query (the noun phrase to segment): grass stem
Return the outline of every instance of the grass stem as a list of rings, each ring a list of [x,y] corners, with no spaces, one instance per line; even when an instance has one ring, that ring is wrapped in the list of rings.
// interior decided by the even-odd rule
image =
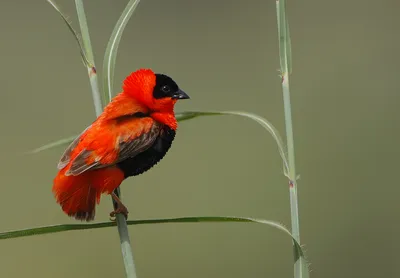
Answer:
[[[286,133],[287,141],[287,147],[289,167],[289,171],[288,175],[289,179],[290,199],[291,207],[291,213],[292,233],[297,240],[300,241],[299,221],[298,208],[297,185],[296,179],[295,160],[294,143],[293,128],[291,110],[291,105],[289,85],[289,75],[286,73],[283,77],[282,87],[283,89],[284,114],[285,120]]]
[[[99,89],[96,68],[94,62],[94,57],[91,45],[88,26],[82,0],[75,0],[76,7],[81,31],[83,42],[83,48],[90,63],[91,64],[87,65],[88,72],[96,114],[98,117],[102,112],[103,106],[101,100],[101,95]],[[129,235],[128,229],[125,217],[121,214],[117,214],[116,218],[120,240],[121,248],[126,275],[127,278],[136,278],[136,272],[130,240]],[[116,191],[118,196],[120,197],[120,192],[119,187]],[[115,204],[113,201],[113,205],[115,208]],[[105,105],[108,103],[104,103]]]
[[[300,243],[300,232],[299,219],[296,174],[293,128],[289,83],[289,76],[292,70],[291,45],[288,20],[286,14],[286,0],[276,0],[277,21],[278,25],[279,45],[279,51],[281,71],[282,84],[284,108],[284,113],[287,143],[287,153],[289,169],[288,168],[287,176],[289,180],[289,187],[292,235]],[[294,274],[295,278],[299,277],[303,277],[303,270],[298,262],[299,257],[296,251],[294,250],[295,263],[294,266]]]
[[[88,26],[82,0],[75,0],[78,18],[82,36],[84,52],[88,60],[87,69],[91,87],[93,100],[96,114],[96,117],[100,115],[102,111],[101,95],[99,89],[97,77],[97,71],[94,62],[94,57],[91,44]]]

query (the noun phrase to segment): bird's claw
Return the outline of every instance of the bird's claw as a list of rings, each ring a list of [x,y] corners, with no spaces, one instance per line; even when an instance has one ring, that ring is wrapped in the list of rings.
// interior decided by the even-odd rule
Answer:
[[[113,217],[110,216],[109,220],[112,222],[116,222],[116,217],[115,216]]]
[[[110,221],[111,221],[115,222],[116,220],[116,214],[120,214],[119,213],[124,215],[125,219],[129,218],[128,217],[128,213],[129,213],[127,209],[124,205],[119,205],[117,209],[116,209],[110,213]]]

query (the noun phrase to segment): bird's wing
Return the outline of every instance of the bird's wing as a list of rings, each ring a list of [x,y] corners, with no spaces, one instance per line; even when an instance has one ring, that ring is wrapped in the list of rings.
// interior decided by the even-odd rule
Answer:
[[[57,168],[60,170],[67,166],[70,161],[72,151],[73,151],[80,141],[81,137],[90,127],[89,125],[79,136],[78,136],[73,140],[71,144],[67,147],[58,163]]]
[[[65,175],[78,175],[90,169],[95,169],[113,165],[128,158],[133,157],[151,147],[161,131],[162,125],[149,117],[144,117],[126,116],[104,124],[98,125],[94,124],[88,128],[68,147],[59,163],[59,168],[69,167]]]

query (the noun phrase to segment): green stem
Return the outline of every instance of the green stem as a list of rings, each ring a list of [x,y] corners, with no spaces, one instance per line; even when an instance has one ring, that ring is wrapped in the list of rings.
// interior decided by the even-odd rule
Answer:
[[[291,110],[291,106],[289,84],[289,76],[287,73],[283,75],[282,85],[283,91],[284,110],[286,131],[289,168],[288,174],[289,182],[290,207],[291,211],[291,222],[292,234],[296,241],[300,242],[299,214],[298,209],[298,204],[297,187],[295,165],[295,156],[294,147],[293,128]],[[302,270],[301,265],[302,264],[298,263],[299,255],[297,252],[296,248],[293,250],[295,259],[294,272],[295,277],[302,277]]]
[[[283,77],[282,85],[283,91],[284,112],[287,142],[287,146],[289,167],[289,173],[288,173],[290,193],[291,215],[292,233],[296,240],[300,241],[299,218],[298,208],[297,185],[296,181],[295,158],[294,143],[293,128],[291,110],[291,106],[289,84],[289,75],[286,73]]]
[[[93,99],[96,113],[98,117],[102,112],[103,106],[101,100],[101,96],[98,84],[96,68],[94,63],[94,59],[86,17],[82,0],[75,0],[76,7],[80,25],[81,32],[83,40],[83,46],[87,57],[90,63],[87,67],[91,86]],[[122,254],[127,278],[136,278],[136,272],[130,240],[129,235],[128,229],[125,217],[120,214],[116,214],[116,218],[120,240]],[[117,193],[118,191],[118,196],[120,196],[120,191],[118,187]],[[114,201],[113,204],[115,206]]]
[[[82,0],[75,0],[76,8],[82,36],[84,50],[89,63],[88,63],[87,67],[90,83],[92,90],[92,95],[94,103],[95,108],[96,116],[99,116],[102,112],[101,94],[100,94],[97,77],[97,71],[94,62],[94,57],[91,44],[88,26]]]
[[[300,232],[299,221],[298,202],[295,163],[295,158],[293,128],[291,109],[289,82],[289,75],[292,69],[291,44],[288,21],[286,13],[286,5],[285,0],[276,0],[277,21],[278,25],[279,45],[280,62],[281,70],[282,84],[284,108],[284,113],[287,143],[287,154],[289,168],[286,174],[289,180],[290,209],[291,211],[291,221],[292,235],[300,243]],[[295,249],[294,251],[295,264],[294,267],[294,274],[295,278],[303,276],[303,271],[299,263],[299,257]]]

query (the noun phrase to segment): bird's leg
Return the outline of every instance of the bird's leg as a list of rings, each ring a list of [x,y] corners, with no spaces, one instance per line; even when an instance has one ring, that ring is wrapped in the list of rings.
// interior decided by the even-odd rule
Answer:
[[[116,214],[120,213],[122,214],[127,218],[129,212],[128,211],[126,207],[114,192],[112,192],[111,195],[113,199],[117,204],[117,208],[113,211],[110,213],[110,217],[114,217]],[[110,219],[113,221],[115,221],[115,219]]]

